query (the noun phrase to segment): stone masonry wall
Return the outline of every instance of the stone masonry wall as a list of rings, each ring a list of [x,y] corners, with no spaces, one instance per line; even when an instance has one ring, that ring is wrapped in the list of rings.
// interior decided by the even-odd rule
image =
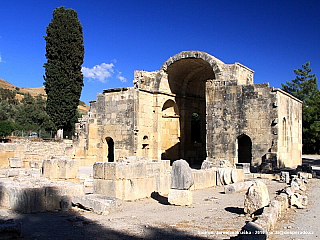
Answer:
[[[74,150],[72,146],[72,140],[65,140],[62,142],[53,142],[37,141],[33,141],[26,139],[15,139],[10,143],[0,143],[0,167],[5,168],[9,167],[9,158],[13,157],[17,158],[21,158],[24,167],[41,167],[43,159],[47,159],[52,157],[50,156],[58,156],[56,155],[74,157]]]
[[[244,134],[251,138],[252,144],[252,165],[260,165],[263,156],[268,152],[277,152],[273,145],[277,140],[276,129],[273,131],[272,124],[273,120],[277,117],[277,111],[273,104],[276,99],[276,93],[272,92],[272,88],[267,84],[237,85],[236,81],[209,81],[207,84],[206,96],[207,106],[207,149],[208,159],[225,159],[231,161],[231,163],[237,163],[237,138]]]
[[[277,145],[278,153],[278,157],[279,167],[295,167],[298,165],[302,164],[302,102],[290,95],[280,89],[276,89],[277,96],[277,100],[276,105],[278,109],[277,125],[278,129],[279,140]]]
[[[108,151],[108,140],[112,138],[114,145],[114,159],[116,160],[123,157],[133,155],[135,150],[134,145],[134,132],[136,127],[135,116],[136,111],[135,100],[134,102],[136,91],[132,88],[121,88],[117,89],[113,89],[105,90],[103,94],[99,94],[96,102],[91,106],[91,110],[89,121],[89,127],[87,139],[89,138],[87,155],[96,156],[96,161],[107,161]]]

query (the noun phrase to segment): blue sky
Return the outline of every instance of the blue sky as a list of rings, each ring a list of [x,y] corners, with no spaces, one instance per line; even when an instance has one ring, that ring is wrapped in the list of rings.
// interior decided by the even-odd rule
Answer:
[[[320,76],[320,0],[298,1],[293,0],[245,1],[231,0],[165,1],[128,1],[95,1],[62,1],[52,0],[48,1],[34,0],[23,1],[14,0],[0,2],[0,78],[20,87],[43,87],[44,63],[46,62],[44,37],[46,29],[52,18],[53,10],[61,5],[76,10],[83,28],[85,52],[84,64],[85,76],[81,100],[88,102],[96,99],[96,94],[108,88],[132,86],[134,70],[154,71],[159,69],[168,58],[182,51],[191,50],[204,51],[229,64],[239,62],[255,71],[254,79],[255,83],[269,82],[271,86],[281,87],[281,83],[291,80],[295,77],[293,69],[300,68],[305,62],[310,61],[313,72]]]

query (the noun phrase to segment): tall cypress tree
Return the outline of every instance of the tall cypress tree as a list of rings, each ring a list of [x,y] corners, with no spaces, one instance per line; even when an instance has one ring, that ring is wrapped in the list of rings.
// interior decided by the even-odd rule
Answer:
[[[294,96],[303,101],[303,118],[302,120],[303,134],[302,138],[303,142],[303,153],[315,153],[319,152],[320,136],[320,94],[317,83],[317,79],[315,74],[311,74],[312,70],[310,67],[310,62],[308,62],[302,65],[302,69],[295,69],[294,72],[296,74],[296,78],[289,82],[287,80],[286,84],[282,84],[282,89],[287,92]]]
[[[53,13],[53,18],[47,27],[45,39],[46,43],[46,55],[47,61],[44,65],[45,69],[44,84],[47,95],[47,102],[46,111],[58,129],[63,129],[68,131],[72,130],[74,124],[74,120],[79,102],[83,85],[83,76],[81,71],[81,67],[83,63],[84,51],[82,25],[78,19],[77,12],[72,9],[65,9],[65,7],[57,7]]]

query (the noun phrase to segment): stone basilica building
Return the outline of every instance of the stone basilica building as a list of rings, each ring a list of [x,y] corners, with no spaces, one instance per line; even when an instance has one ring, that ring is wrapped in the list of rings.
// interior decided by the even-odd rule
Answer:
[[[276,167],[294,167],[301,163],[302,145],[302,102],[280,89],[270,87],[268,83],[254,84],[253,79],[254,71],[239,63],[227,64],[207,53],[198,51],[186,51],[177,54],[165,61],[159,70],[151,72],[141,71],[134,71],[134,87],[107,89],[97,95],[96,101],[90,102],[90,112],[82,118],[77,126],[78,142],[77,155],[93,158],[97,161],[113,161],[130,156],[143,156],[150,159],[159,160],[171,160],[184,159],[188,161],[191,166],[198,167],[205,160],[214,162],[221,159],[228,160],[231,164],[242,163],[249,163],[253,166],[259,166],[264,162],[270,162]]]

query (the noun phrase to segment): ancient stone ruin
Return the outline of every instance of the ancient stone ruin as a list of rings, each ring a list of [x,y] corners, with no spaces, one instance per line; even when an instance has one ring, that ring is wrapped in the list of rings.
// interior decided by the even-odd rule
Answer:
[[[302,102],[280,89],[270,87],[268,83],[254,84],[253,79],[254,71],[239,63],[227,64],[204,52],[194,51],[186,51],[169,58],[158,70],[153,72],[135,71],[134,76],[134,87],[107,89],[97,95],[97,100],[91,102],[90,112],[81,119],[77,127],[79,139],[79,148],[77,154],[100,161],[114,162],[127,156],[143,156],[157,160],[171,160],[184,159],[193,167],[200,167],[203,161],[216,162],[220,160],[226,160],[233,164],[244,165],[248,164],[252,167],[262,167],[267,170],[284,167],[291,167],[301,164],[302,131]]]
[[[74,205],[103,215],[114,213],[122,210],[122,203],[150,197],[156,193],[167,198],[169,204],[181,207],[193,204],[193,191],[218,186],[225,186],[224,193],[231,194],[246,191],[245,212],[251,214],[264,208],[278,216],[279,208],[273,208],[265,185],[252,180],[257,177],[280,178],[273,174],[262,174],[285,168],[294,168],[302,163],[301,153],[302,145],[302,102],[292,96],[267,84],[253,84],[253,71],[239,63],[227,64],[206,53],[197,51],[186,51],[171,57],[155,72],[138,71],[134,72],[134,86],[127,88],[108,89],[98,94],[96,102],[92,100],[89,113],[82,117],[76,126],[76,138],[59,141],[34,141],[23,139],[12,139],[11,143],[0,143],[0,207],[24,213],[30,213],[48,211],[70,211]],[[280,201],[273,205],[306,207],[307,197],[298,193],[305,190],[304,179],[309,178],[302,173],[298,176],[290,178],[289,172],[282,172],[281,180],[291,185],[285,189],[285,205]],[[19,235],[19,223],[10,227]]]

